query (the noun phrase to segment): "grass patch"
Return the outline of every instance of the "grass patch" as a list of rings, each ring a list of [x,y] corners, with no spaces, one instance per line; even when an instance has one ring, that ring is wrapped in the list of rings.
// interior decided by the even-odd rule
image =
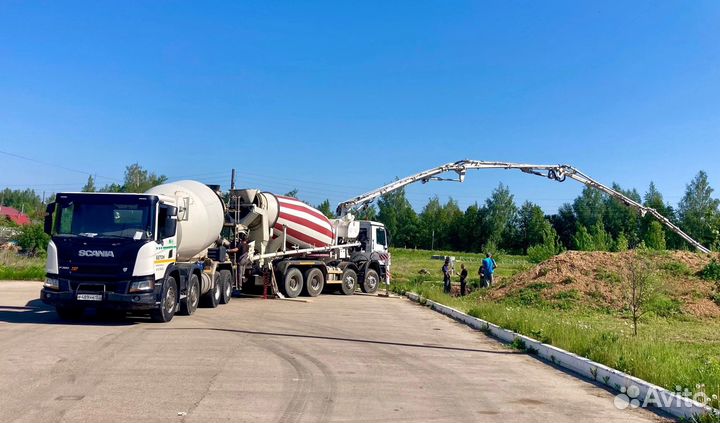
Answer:
[[[600,269],[595,275],[597,279],[606,281],[616,285],[622,283],[622,277],[618,273],[610,271],[604,269]]]
[[[0,280],[43,280],[45,277],[45,259],[38,257],[27,257],[8,251],[0,251]]]
[[[671,276],[689,276],[693,273],[688,266],[682,262],[678,262],[673,261],[665,263],[660,265],[660,269]]]

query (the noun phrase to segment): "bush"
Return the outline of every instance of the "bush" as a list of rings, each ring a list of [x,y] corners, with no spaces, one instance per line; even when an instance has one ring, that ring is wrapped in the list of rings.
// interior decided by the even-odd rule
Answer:
[[[655,313],[655,315],[662,317],[672,317],[681,313],[681,304],[678,300],[669,298],[669,297],[663,294],[658,294],[658,295],[649,300],[646,306],[647,310]]]
[[[20,233],[17,237],[18,245],[22,248],[24,252],[32,256],[45,253],[50,237],[45,233],[42,225],[38,224],[32,224],[21,227]]]
[[[551,246],[539,244],[528,248],[527,253],[529,261],[533,263],[540,263],[554,256],[555,254],[555,248]]]
[[[715,258],[710,263],[701,270],[700,275],[701,279],[710,280],[720,281],[720,262],[719,264]]]

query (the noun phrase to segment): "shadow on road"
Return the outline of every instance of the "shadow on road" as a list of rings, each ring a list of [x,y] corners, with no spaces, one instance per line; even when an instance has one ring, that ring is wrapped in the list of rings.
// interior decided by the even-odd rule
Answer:
[[[69,321],[60,319],[55,311],[54,307],[45,304],[39,299],[35,299],[26,303],[26,306],[10,306],[0,305],[0,322],[4,322],[18,324],[50,324],[73,325],[120,326],[126,326],[149,320],[136,316],[132,316],[126,317],[122,315],[102,313],[90,310],[86,311],[82,319]]]
[[[482,353],[493,354],[522,354],[521,352],[510,350],[505,351],[501,350],[491,350],[467,348],[436,345],[417,344],[378,340],[334,337],[315,335],[294,334],[290,333],[267,332],[235,329],[213,328],[181,328],[159,327],[157,328],[147,328],[147,330],[205,330],[234,333],[252,335],[278,337],[283,337],[309,339],[348,342],[406,347],[413,348],[420,348]]]

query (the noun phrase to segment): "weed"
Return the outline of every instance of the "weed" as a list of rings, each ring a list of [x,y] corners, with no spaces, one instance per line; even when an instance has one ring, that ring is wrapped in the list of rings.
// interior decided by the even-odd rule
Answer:
[[[526,350],[526,345],[523,339],[519,337],[515,337],[513,341],[510,345],[512,348],[523,351]]]
[[[542,329],[538,329],[536,330],[532,330],[529,332],[531,337],[542,343],[543,343],[547,344],[551,342],[551,339],[544,333]]]
[[[618,273],[606,270],[607,269],[601,269],[596,272],[596,277],[597,279],[606,281],[612,284],[620,284],[622,281],[622,277]]]
[[[700,271],[700,277],[705,280],[709,280],[720,281],[720,263],[718,263],[716,259],[714,259]]]
[[[688,266],[684,262],[673,261],[662,264],[659,268],[664,271],[673,276],[688,276],[692,273]]]

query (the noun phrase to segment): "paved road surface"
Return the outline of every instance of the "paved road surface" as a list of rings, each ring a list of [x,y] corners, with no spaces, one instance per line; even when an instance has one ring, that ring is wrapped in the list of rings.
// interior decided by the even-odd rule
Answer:
[[[83,422],[138,421],[188,422],[217,421],[300,422],[331,421],[388,422],[555,421],[660,421],[659,417],[645,410],[617,411],[610,393],[506,347],[480,333],[401,298],[327,295],[303,302],[238,299],[215,310],[201,309],[191,317],[178,316],[168,324],[154,324],[140,318],[111,322],[89,319],[77,324],[60,323],[54,312],[38,302],[39,282],[0,282],[0,421],[60,421]]]

